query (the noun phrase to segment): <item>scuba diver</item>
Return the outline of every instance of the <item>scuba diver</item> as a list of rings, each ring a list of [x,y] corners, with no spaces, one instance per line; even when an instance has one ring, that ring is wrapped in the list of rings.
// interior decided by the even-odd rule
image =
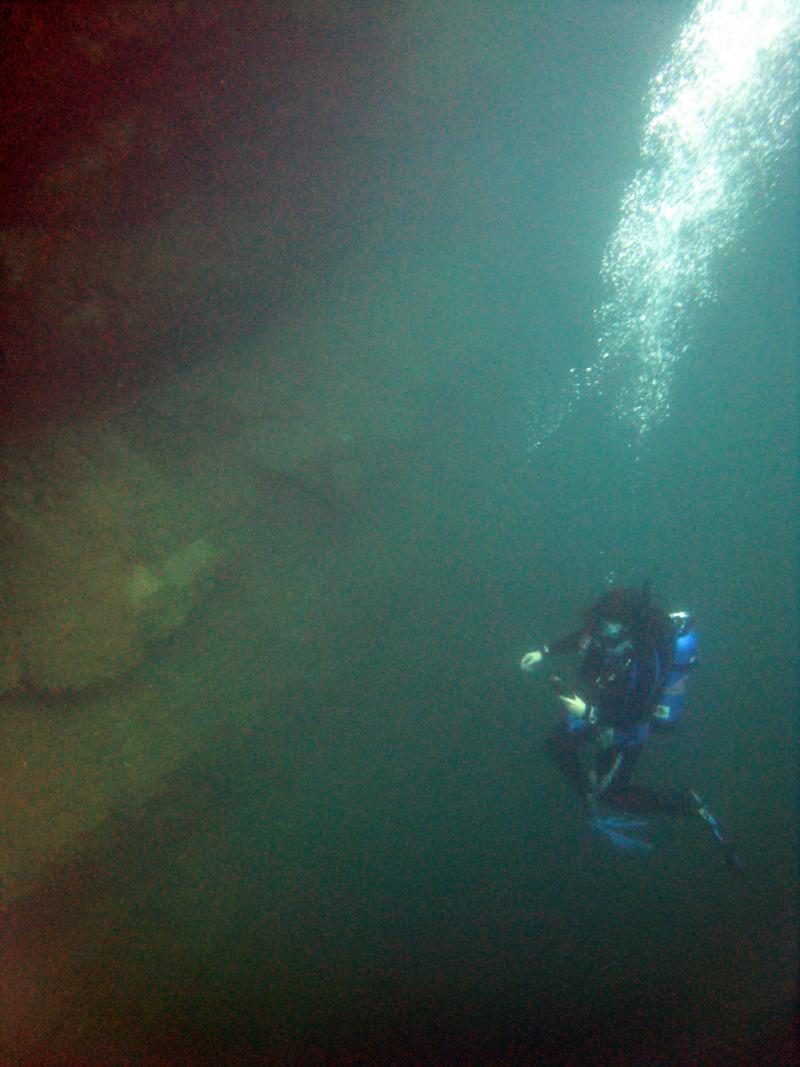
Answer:
[[[646,741],[655,732],[672,728],[681,718],[689,674],[696,662],[697,637],[687,613],[666,614],[653,600],[647,584],[640,590],[620,586],[607,591],[584,611],[582,626],[572,633],[525,654],[520,664],[523,671],[531,671],[555,654],[577,653],[581,655],[574,692],[559,675],[550,676],[563,708],[563,718],[546,740],[547,750],[562,774],[581,798],[594,829],[620,848],[649,849],[653,846],[630,833],[647,825],[642,816],[665,814],[698,817],[709,826],[732,872],[743,874],[741,859],[715,816],[693,790],[658,790],[631,782],[632,773]],[[608,808],[625,814],[607,815]]]

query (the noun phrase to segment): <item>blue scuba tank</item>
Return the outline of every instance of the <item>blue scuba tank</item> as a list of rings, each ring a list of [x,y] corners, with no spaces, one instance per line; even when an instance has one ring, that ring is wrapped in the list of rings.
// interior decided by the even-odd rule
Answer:
[[[659,729],[669,729],[678,723],[683,713],[688,685],[689,674],[696,664],[697,636],[691,616],[686,612],[675,612],[670,614],[675,630],[675,644],[672,664],[662,687],[653,716],[653,724]]]

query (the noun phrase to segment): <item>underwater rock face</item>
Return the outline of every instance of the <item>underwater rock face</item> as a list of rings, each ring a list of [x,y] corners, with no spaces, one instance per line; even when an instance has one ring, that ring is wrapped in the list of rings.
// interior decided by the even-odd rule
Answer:
[[[167,471],[132,448],[122,433],[104,423],[57,429],[33,442],[20,440],[5,450],[0,511],[2,534],[0,565],[8,577],[0,683],[4,690],[20,682],[48,692],[78,689],[114,678],[142,661],[152,643],[179,629],[222,567],[229,564],[245,536],[250,495],[245,483],[230,472],[175,464]]]
[[[21,681],[21,670],[18,644],[15,637],[12,622],[9,616],[9,600],[7,588],[3,586],[0,595],[0,693],[12,690]]]
[[[72,411],[82,402],[113,403],[135,394],[242,333],[242,324],[258,320],[305,291],[306,277],[299,264],[326,249],[337,255],[338,237],[330,228],[346,209],[360,211],[364,167],[352,188],[328,157],[338,137],[346,147],[366,97],[364,83],[373,65],[364,34],[378,34],[381,19],[365,18],[353,4],[325,17],[325,4],[293,3],[244,5],[212,0],[195,3],[148,3],[95,0],[47,6],[12,0],[2,16],[4,113],[0,144],[5,193],[0,215],[0,386],[21,413]]]

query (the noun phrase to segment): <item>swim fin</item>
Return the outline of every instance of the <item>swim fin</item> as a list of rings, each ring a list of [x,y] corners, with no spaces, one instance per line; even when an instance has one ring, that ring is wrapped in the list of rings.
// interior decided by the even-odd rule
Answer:
[[[709,826],[716,840],[722,847],[726,865],[731,872],[738,877],[744,877],[746,873],[742,859],[729,837],[723,830],[717,818],[699,796],[696,792],[692,790],[691,796],[695,804],[695,811]]]
[[[645,828],[649,825],[648,820],[641,820],[631,819],[624,816],[602,816],[595,811],[590,817],[590,825],[593,831],[599,835],[604,836],[614,847],[628,851],[652,851],[655,845],[632,834],[629,832]]]

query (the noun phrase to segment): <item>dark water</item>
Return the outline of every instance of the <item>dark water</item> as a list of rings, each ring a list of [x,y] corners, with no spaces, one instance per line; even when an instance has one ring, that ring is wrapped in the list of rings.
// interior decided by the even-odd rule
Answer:
[[[784,174],[776,197],[740,254],[725,261],[720,301],[702,316],[694,349],[678,370],[672,416],[637,456],[604,405],[593,400],[533,455],[526,454],[527,396],[558,381],[578,346],[590,344],[594,270],[627,158],[594,199],[587,196],[542,223],[555,246],[543,270],[545,239],[525,240],[490,202],[453,251],[465,302],[441,336],[464,357],[436,386],[424,429],[385,478],[376,478],[357,536],[374,547],[365,571],[357,572],[344,532],[332,555],[325,597],[353,607],[337,614],[302,684],[260,715],[249,735],[177,779],[169,797],[118,826],[74,878],[87,897],[81,905],[64,892],[42,897],[34,921],[58,924],[67,964],[59,965],[66,996],[39,1047],[79,1049],[60,1063],[792,1063],[797,938],[796,741],[797,174]],[[568,628],[612,574],[621,581],[651,579],[669,605],[696,611],[702,648],[684,727],[641,760],[641,780],[695,786],[736,832],[750,872],[746,885],[733,882],[701,827],[654,826],[655,853],[643,857],[614,853],[589,836],[576,805],[540,750],[555,713],[547,686],[516,668],[522,651]],[[608,40],[627,41],[632,66],[645,63],[651,25],[624,19],[615,11]],[[577,197],[581,174],[567,154],[562,188]],[[679,9],[665,6],[657,29],[667,41]],[[628,85],[629,142],[638,120]],[[610,157],[617,132],[613,114],[604,140]],[[494,232],[476,263],[474,237]],[[591,84],[591,61],[579,75]]]

